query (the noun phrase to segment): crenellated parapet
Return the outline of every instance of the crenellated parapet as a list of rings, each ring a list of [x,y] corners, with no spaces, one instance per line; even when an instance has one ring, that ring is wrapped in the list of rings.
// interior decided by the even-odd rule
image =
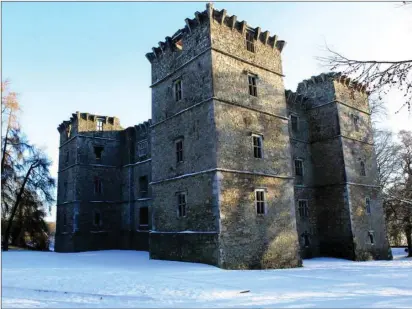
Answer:
[[[330,72],[328,73],[323,73],[317,76],[313,76],[309,79],[307,79],[299,83],[297,88],[297,92],[306,94],[308,89],[310,86],[319,84],[332,81],[332,80],[337,82],[347,87],[351,90],[355,90],[360,92],[369,95],[369,91],[367,91],[367,85],[354,81],[349,77],[341,73]]]
[[[199,27],[207,23],[216,22],[222,26],[227,27],[233,31],[237,31],[245,35],[247,30],[253,34],[253,39],[271,47],[274,49],[278,49],[281,53],[286,43],[284,40],[279,40],[277,35],[273,35],[271,36],[269,31],[262,31],[260,27],[254,28],[248,25],[246,21],[238,21],[237,16],[236,15],[228,16],[226,9],[218,10],[214,9],[213,4],[209,3],[206,6],[206,10],[202,12],[195,12],[194,18],[185,18],[185,26],[177,31],[172,37],[166,37],[164,41],[159,42],[158,45],[152,48],[152,52],[146,53],[146,58],[151,62],[161,57],[165,52],[177,52],[182,50],[182,39],[186,36],[190,36]]]
[[[308,103],[311,99],[304,95],[290,90],[285,90],[285,95],[286,101],[288,106],[294,108],[301,108],[305,109]]]
[[[72,114],[71,118],[67,121],[63,121],[57,128],[60,133],[65,131],[72,126],[77,123],[77,124],[81,121],[86,121],[95,122],[98,120],[96,119],[102,120],[104,124],[107,124],[117,128],[121,129],[120,125],[120,121],[117,117],[113,117],[98,115],[87,113],[82,113],[77,111],[77,112]]]
[[[152,120],[150,119],[148,120],[143,122],[139,124],[134,126],[136,133],[142,136],[148,135],[150,130],[150,128],[152,124]]]

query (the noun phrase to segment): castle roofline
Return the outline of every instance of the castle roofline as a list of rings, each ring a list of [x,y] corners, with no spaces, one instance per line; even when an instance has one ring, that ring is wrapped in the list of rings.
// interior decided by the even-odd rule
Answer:
[[[133,126],[128,127],[124,130],[135,130],[137,132],[142,132],[147,134],[148,133],[150,128],[152,124],[152,120],[150,119],[149,119],[148,120]]]
[[[169,49],[173,51],[179,49],[179,42],[184,35],[190,35],[193,29],[202,24],[206,20],[215,20],[220,24],[239,31],[243,33],[247,30],[254,32],[254,40],[259,40],[263,43],[275,48],[276,47],[281,53],[286,43],[284,40],[279,40],[277,35],[270,36],[270,32],[266,31],[262,32],[260,27],[254,28],[248,25],[246,21],[239,22],[236,15],[227,16],[227,11],[223,8],[220,12],[214,8],[212,3],[206,3],[206,10],[202,12],[195,12],[195,18],[191,19],[187,18],[185,20],[186,26],[180,29],[171,37],[167,36],[164,41],[159,42],[157,46],[152,48],[152,52],[146,53],[146,58],[151,62],[155,59],[161,56],[166,49]]]
[[[313,76],[309,79],[304,80],[298,84],[297,92],[301,92],[301,90],[306,90],[311,84],[313,85],[326,82],[329,82],[333,80],[346,86],[349,88],[354,89],[360,92],[365,93],[368,95],[371,93],[367,91],[368,85],[361,83],[357,83],[359,82],[353,80],[349,77],[340,72],[329,72],[327,73],[322,73],[316,76]]]
[[[100,118],[104,119],[106,123],[109,123],[114,124],[117,120],[118,122],[120,118],[101,115],[97,115],[88,113],[82,113],[78,111],[75,112],[77,113],[72,113],[72,115],[68,121],[63,121],[58,127],[57,129],[60,133],[63,129],[64,130],[76,120],[81,118],[85,119],[89,119],[94,121],[96,118]]]

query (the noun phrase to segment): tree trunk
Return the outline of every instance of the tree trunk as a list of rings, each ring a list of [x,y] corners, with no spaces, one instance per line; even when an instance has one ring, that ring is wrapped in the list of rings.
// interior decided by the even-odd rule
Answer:
[[[8,136],[10,125],[10,119],[9,117],[9,122],[7,126],[6,132],[4,140],[4,145],[2,150],[1,167],[1,173],[5,172],[4,171],[5,159],[6,150],[7,146]],[[2,180],[2,184],[3,182],[5,180]]]
[[[408,251],[408,257],[412,257],[412,226],[411,228],[410,226],[405,228],[405,232],[407,241]]]
[[[20,189],[15,202],[12,209],[8,222],[6,230],[4,234],[3,243],[3,251],[8,251],[9,243],[9,239],[13,220],[18,208],[27,182],[32,170],[35,166],[37,162],[34,163],[33,162],[25,176],[23,183]]]

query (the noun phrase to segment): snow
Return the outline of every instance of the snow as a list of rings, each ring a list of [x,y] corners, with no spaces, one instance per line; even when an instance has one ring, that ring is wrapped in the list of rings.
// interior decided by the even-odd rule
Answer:
[[[11,251],[2,253],[2,307],[47,308],[77,308],[108,307],[112,308],[151,307],[173,308],[224,307],[280,307],[284,308],[313,307],[350,307],[355,308],[412,307],[412,258],[407,258],[403,248],[393,249],[394,261],[380,261],[356,262],[331,258],[318,258],[304,261],[304,268],[276,270],[223,270],[213,266],[195,263],[150,260],[147,252],[137,251],[120,251],[116,250],[75,253],[37,252],[29,251]]]

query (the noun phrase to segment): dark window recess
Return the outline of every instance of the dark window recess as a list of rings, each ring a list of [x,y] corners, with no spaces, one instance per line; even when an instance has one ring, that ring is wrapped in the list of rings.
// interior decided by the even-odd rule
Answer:
[[[64,182],[63,187],[63,198],[66,199],[67,197],[67,182]]]
[[[370,199],[368,198],[366,198],[365,201],[366,210],[367,214],[371,214],[370,201]]]
[[[177,163],[182,162],[183,162],[183,140],[179,140],[177,141],[176,142],[176,161]]]
[[[67,165],[68,162],[69,164],[69,153],[67,150],[66,155],[65,161]]]
[[[355,129],[355,131],[357,131],[358,133],[359,129],[359,116],[354,115],[353,117],[353,121]]]
[[[184,193],[179,193],[177,194],[178,212],[178,216],[181,217],[185,217],[186,215],[186,194]]]
[[[178,81],[175,81],[174,85],[175,97],[175,101],[180,101],[182,98],[182,81],[180,80],[176,80]]]
[[[146,176],[142,176],[140,177],[139,178],[139,187],[140,197],[142,198],[146,198],[148,195],[148,177]]]
[[[360,172],[361,176],[366,176],[366,171],[365,164],[362,160],[360,163]]]
[[[308,213],[308,204],[306,200],[299,200],[298,203],[299,214],[301,218],[307,218],[309,214]]]
[[[246,49],[251,52],[255,52],[254,34],[255,33],[251,31],[247,31],[246,34]]]
[[[139,211],[139,225],[142,226],[148,226],[149,222],[149,216],[148,207],[141,207]]]
[[[64,212],[63,217],[63,225],[66,226],[67,224],[67,216]]]
[[[370,232],[368,233],[369,239],[371,244],[374,244],[374,236],[372,232]]]
[[[253,75],[248,75],[249,93],[251,95],[257,97],[257,77]]]
[[[310,235],[306,230],[302,235],[302,236],[304,240],[304,245],[305,247],[309,247],[310,245]]]
[[[265,214],[265,192],[261,190],[257,190],[258,191],[255,191],[256,209],[257,214]]]
[[[254,135],[253,136],[253,141],[254,157],[257,158],[263,158],[262,151],[262,136]]]
[[[293,115],[291,115],[291,120],[292,132],[297,133],[298,131],[298,117]]]
[[[100,178],[96,176],[94,179],[94,192],[97,193],[101,193],[102,191],[102,182]]]
[[[94,147],[95,159],[97,160],[101,160],[102,156],[102,151],[103,153],[104,148],[100,146],[96,146]]]
[[[101,215],[99,211],[95,211],[97,212],[94,212],[94,225],[96,226],[100,226],[101,224]]]
[[[301,160],[295,160],[295,175],[298,176],[303,176],[303,161]]]

